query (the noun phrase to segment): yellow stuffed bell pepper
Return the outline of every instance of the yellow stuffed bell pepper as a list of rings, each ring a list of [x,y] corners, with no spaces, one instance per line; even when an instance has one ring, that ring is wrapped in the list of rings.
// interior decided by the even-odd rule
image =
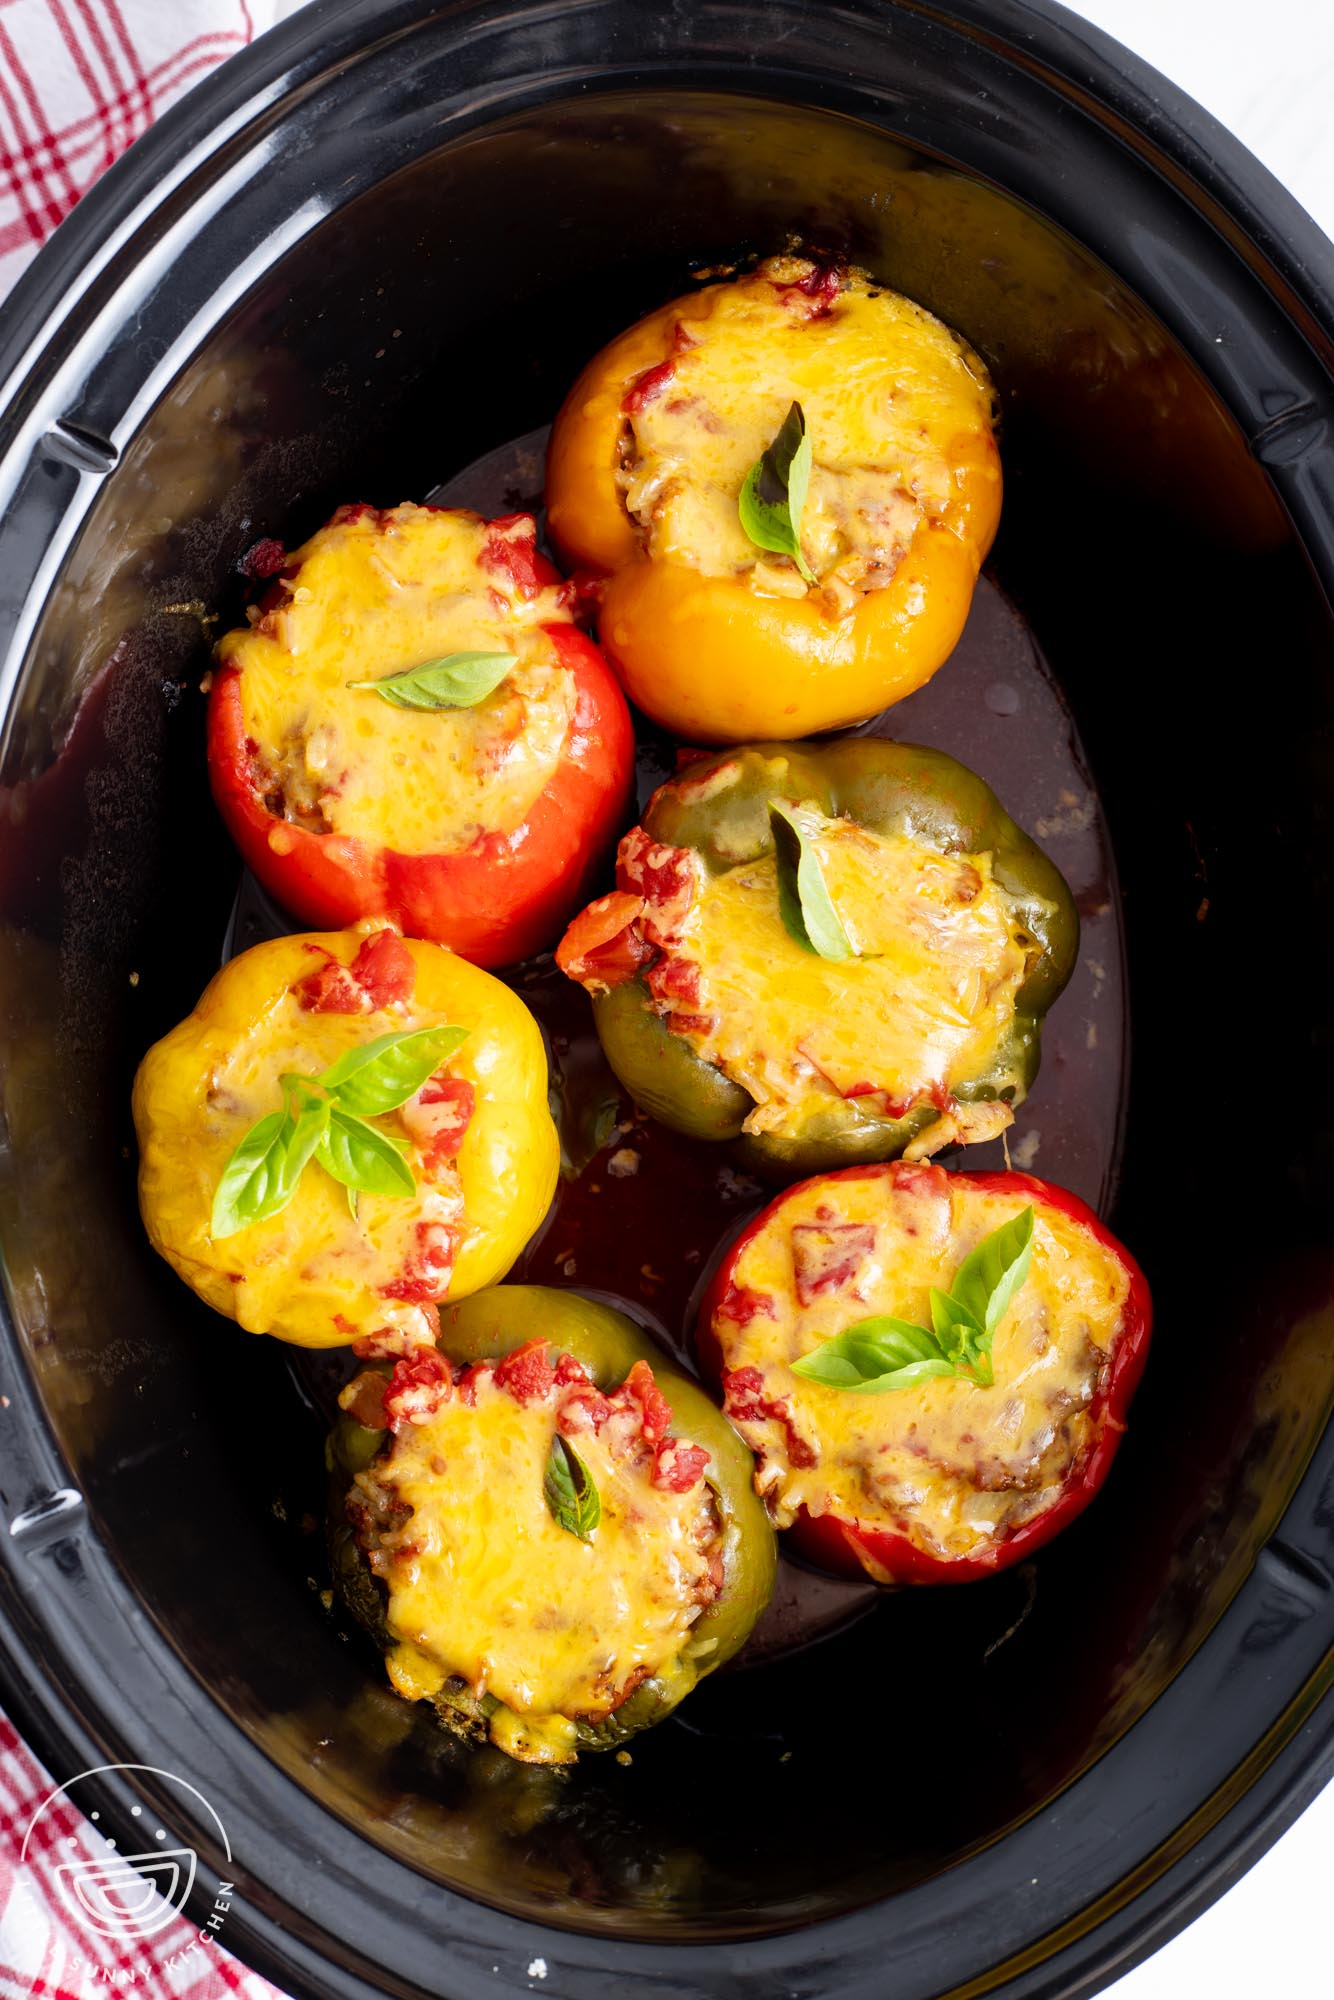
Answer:
[[[368,1341],[383,1352],[405,1351],[435,1338],[439,1300],[462,1298],[502,1277],[547,1213],[558,1174],[558,1143],[547,1105],[547,1065],[539,1029],[523,1003],[498,980],[437,945],[401,939],[390,929],[297,935],[258,945],[227,964],[210,983],[193,1014],[147,1053],[135,1081],[134,1116],[140,1145],[140,1206],[152,1244],[204,1300],[248,1329],[312,1348]]]
[[[1000,515],[1001,479],[987,370],[960,338],[921,307],[853,270],[789,256],[665,306],[614,340],[581,373],[554,424],[547,469],[548,530],[567,562],[602,578],[599,638],[633,701],[663,726],[697,743],[798,737],[864,720],[922,685],[954,649]]]

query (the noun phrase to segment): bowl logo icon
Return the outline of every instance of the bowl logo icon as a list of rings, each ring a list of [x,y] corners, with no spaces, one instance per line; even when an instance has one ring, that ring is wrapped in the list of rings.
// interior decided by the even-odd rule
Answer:
[[[54,1892],[73,1925],[86,1936],[121,1942],[152,1937],[183,1916],[196,1885],[199,1855],[180,1835],[185,1826],[204,1829],[210,1849],[216,1846],[230,1865],[231,1847],[218,1814],[196,1787],[168,1771],[145,1765],[111,1765],[84,1772],[52,1791],[29,1823],[20,1857]],[[151,1789],[157,1804],[131,1803],[116,1816],[132,1825],[136,1838],[121,1845],[108,1829],[105,1801],[119,1791],[116,1779],[140,1780],[132,1787],[136,1795]],[[230,1903],[232,1884],[222,1881],[197,1939],[205,1944],[217,1934]],[[70,1814],[71,1807],[83,1816],[81,1823]]]
[[[184,1911],[194,1880],[197,1857],[192,1849],[185,1848],[58,1864],[55,1872],[58,1889],[69,1913],[78,1921],[111,1938],[139,1938],[151,1936]]]

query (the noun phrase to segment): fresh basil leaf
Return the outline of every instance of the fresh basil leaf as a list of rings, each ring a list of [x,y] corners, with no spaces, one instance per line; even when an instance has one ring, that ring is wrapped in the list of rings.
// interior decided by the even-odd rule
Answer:
[[[385,677],[346,683],[350,690],[373,692],[395,707],[414,710],[434,710],[474,707],[495,689],[518,662],[515,656],[507,653],[464,651],[429,660],[414,668]]]
[[[793,1364],[794,1373],[826,1386],[845,1388],[865,1393],[884,1393],[933,1376],[955,1374],[955,1363],[943,1353],[937,1339],[926,1328],[886,1315],[877,1315],[855,1323]]]
[[[741,526],[752,543],[761,549],[790,556],[807,584],[817,582],[801,551],[800,530],[812,466],[812,448],[800,403],[794,401],[776,437],[747,473],[737,502]]]
[[[248,1131],[230,1155],[215,1193],[209,1229],[214,1240],[222,1240],[281,1208],[289,1197],[282,1192],[282,1172],[295,1121],[285,1108],[263,1118]]]
[[[777,861],[780,917],[789,935],[805,949],[831,961],[847,961],[857,955],[831,900],[818,857],[796,811],[771,801],[769,811]]]
[[[922,1360],[943,1358],[936,1340],[926,1328],[888,1315],[875,1315],[854,1323],[838,1337],[850,1359],[868,1376]]]
[[[601,1514],[600,1498],[588,1468],[566,1439],[558,1433],[553,1438],[544,1476],[543,1489],[547,1507],[559,1526],[583,1541],[589,1541],[600,1522]]]
[[[319,1143],[329,1113],[324,1101],[298,1095],[295,1114],[287,1092],[288,1080],[283,1078],[285,1097],[284,1108],[265,1117],[249,1130],[230,1156],[216,1190],[211,1214],[210,1233],[217,1242],[280,1212],[291,1201],[302,1172]]]
[[[967,1308],[951,1296],[932,1287],[930,1294],[930,1309],[934,1333],[943,1350],[956,1362],[961,1359],[970,1339],[981,1340],[984,1336],[984,1328],[972,1318]]]
[[[411,1196],[416,1190],[416,1181],[404,1156],[406,1147],[335,1103],[329,1107],[329,1123],[316,1151],[320,1163],[334,1179],[355,1192],[391,1197]]]
[[[329,1091],[340,1108],[359,1117],[373,1117],[397,1109],[422,1086],[433,1073],[467,1038],[468,1030],[444,1024],[438,1027],[385,1034],[348,1051],[320,1075],[318,1082]]]
[[[330,1108],[326,1100],[311,1093],[306,1086],[296,1092],[299,1109],[292,1138],[289,1145],[286,1172],[292,1193],[302,1173],[315,1151],[328,1125]]]
[[[970,1364],[977,1386],[992,1387],[995,1380],[989,1345],[980,1349],[970,1357]]]
[[[988,1338],[993,1335],[1011,1301],[1027,1277],[1031,1263],[1035,1224],[1035,1210],[1030,1206],[986,1237],[962,1263],[951,1285],[949,1298],[962,1317],[977,1325]]]
[[[907,1388],[925,1379],[956,1376],[959,1372],[953,1363],[942,1357],[932,1357],[904,1365],[862,1385],[862,1393],[881,1394]]]
[[[949,1293],[930,1289],[931,1330],[887,1315],[872,1316],[854,1323],[793,1364],[794,1373],[824,1385],[869,1393],[887,1393],[926,1379],[968,1373],[977,1385],[989,1387],[995,1382],[990,1348],[999,1321],[1026,1277],[1031,1262],[1035,1217],[1032,1206],[992,1233],[963,1261]]]

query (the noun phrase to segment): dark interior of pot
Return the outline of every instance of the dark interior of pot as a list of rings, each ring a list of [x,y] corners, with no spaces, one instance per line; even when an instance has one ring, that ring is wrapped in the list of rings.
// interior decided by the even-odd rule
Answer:
[[[427,1875],[514,1912],[596,1932],[707,1938],[838,1914],[945,1868],[1048,1801],[1141,1716],[1211,1628],[1272,1528],[1320,1431],[1334,1265],[1317,1252],[1334,1189],[1329,1129],[1299,1113],[1299,1088],[1334,1036],[1334,984],[1291,979],[1318,886],[1330,908],[1329,635],[1322,600],[1260,465],[1202,377],[1145,309],[1084,252],[1004,195],[833,113],[676,90],[546,105],[426,155],[299,238],[178,378],[109,479],[37,636],[0,776],[9,823],[0,870],[8,1137],[0,1200],[16,1315],[73,1476],[143,1603],[210,1696],[327,1809]],[[925,737],[973,762],[1076,876],[1086,927],[1080,982],[1060,1005],[1024,1127],[1027,1160],[1098,1203],[1143,1263],[1157,1299],[1157,1341],[1114,1477],[1087,1515],[1030,1563],[982,1585],[841,1599],[788,1573],[789,1618],[751,1661],[719,1675],[623,1763],[593,1757],[564,1777],[459,1746],[389,1692],[374,1654],[327,1603],[319,1387],[278,1347],[212,1316],[153,1257],[137,1223],[128,1083],[146,1045],[188,1011],[220,960],[239,871],[206,792],[199,688],[211,640],[239,610],[238,557],[262,534],[298,539],[340,501],[420,498],[482,456],[547,423],[581,362],[639,313],[692,286],[696,269],[779,248],[790,235],[861,263],[963,332],[990,364],[1001,396],[1007,497],[1001,533],[960,659],[887,730]],[[678,1348],[707,1245],[744,1215],[751,1192],[678,1143],[651,1165],[661,1195],[707,1214],[688,1267],[629,1194],[601,1237],[567,1186],[578,1255],[549,1228],[529,1271],[606,1292]]]

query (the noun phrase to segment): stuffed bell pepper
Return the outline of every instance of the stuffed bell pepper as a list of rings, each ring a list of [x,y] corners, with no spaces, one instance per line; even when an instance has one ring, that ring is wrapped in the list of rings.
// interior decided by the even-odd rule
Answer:
[[[373,1338],[384,1349],[412,1348],[435,1338],[439,1300],[461,1297],[502,1277],[547,1213],[557,1177],[558,1145],[547,1102],[547,1065],[539,1028],[520,1000],[498,980],[434,944],[405,941],[384,928],[292,936],[255,946],[221,968],[190,1016],[147,1053],[135,1080],[133,1105],[140,1150],[140,1204],[150,1241],[201,1298],[248,1329],[314,1348]]]
[[[282,566],[246,627],[221,640],[209,707],[209,763],[215,799],[246,863],[277,899],[305,924],[335,928],[376,915],[491,967],[548,947],[622,821],[633,764],[632,732],[623,697],[599,651],[571,620],[566,587],[536,549],[532,516],[487,521],[468,511],[405,505],[389,510],[345,506],[300,549],[270,558]]]
[[[777,1526],[789,1529],[798,1552],[822,1567],[888,1584],[966,1582],[1021,1560],[1084,1509],[1107,1475],[1145,1359],[1152,1321],[1147,1286],[1131,1256],[1076,1196],[1022,1173],[968,1174],[898,1162],[813,1178],[785,1192],[744,1229],[717,1272],[702,1306],[698,1332],[701,1359],[720,1381],[726,1411],[758,1456],[757,1485]]]
[[[1041,1019],[1070,976],[1077,948],[1078,916],[1065,881],[978,778],[941,752],[875,739],[848,739],[826,747],[765,745],[705,757],[658,790],[618,851],[617,887],[575,918],[556,953],[561,967],[592,993],[597,1029],[611,1066],[639,1106],[694,1138],[743,1139],[754,1164],[791,1175],[995,1138],[1009,1125],[1039,1066]]]
[[[844,267],[788,255],[664,306],[615,340],[584,369],[555,421],[548,462],[548,528],[568,561],[603,578],[599,635],[634,701],[664,726],[696,743],[799,736],[863,720],[922,685],[954,649],[1000,515],[1001,479],[987,370],[960,338],[917,304]]]
[[[346,1388],[329,1458],[335,1486],[334,1562],[341,1594],[385,1650],[389,1679],[402,1696],[430,1701],[451,1730],[490,1741],[524,1762],[567,1763],[582,1749],[610,1749],[669,1714],[702,1678],[737,1652],[770,1597],[776,1562],[775,1536],[754,1490],[751,1453],[698,1385],[682,1374],[622,1315],[570,1292],[505,1285],[443,1310],[439,1349],[368,1368]]]

